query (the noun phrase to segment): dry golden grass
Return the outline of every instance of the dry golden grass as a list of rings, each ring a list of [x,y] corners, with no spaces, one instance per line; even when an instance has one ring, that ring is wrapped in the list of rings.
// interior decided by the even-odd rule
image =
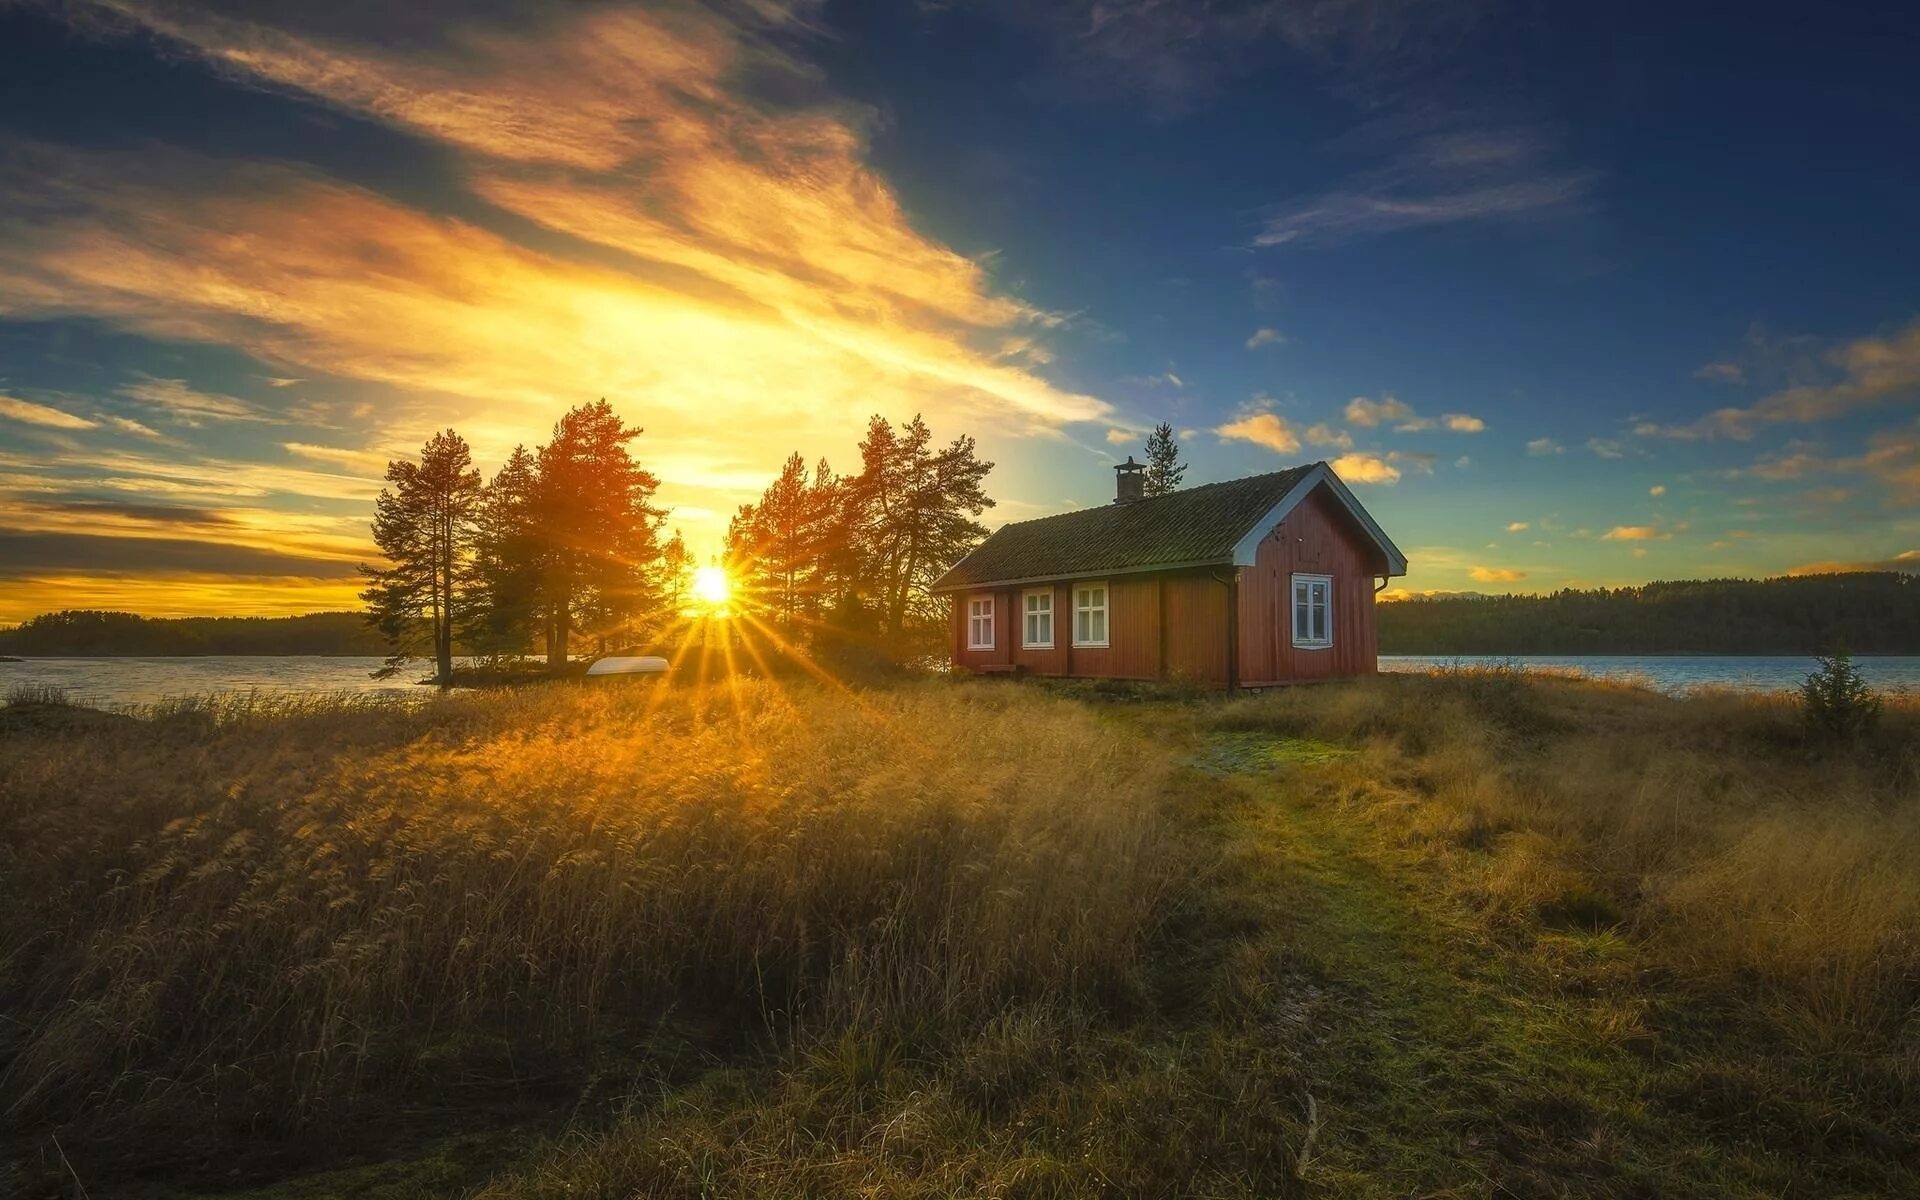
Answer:
[[[1199,702],[1125,690],[927,682],[854,693],[827,685],[562,686],[398,704],[340,699],[196,701],[130,719],[23,699],[0,718],[0,1112],[41,1159],[21,1179],[110,1185],[137,1175],[223,1182],[237,1154],[257,1182],[366,1153],[370,1180],[418,1154],[408,1194],[486,1197],[1467,1194],[1740,1196],[1891,1193],[1908,1182],[1920,1057],[1920,707],[1892,703],[1876,741],[1844,750],[1807,743],[1790,700],[1719,693],[1680,700],[1615,685],[1474,672],[1365,680]],[[473,1162],[508,1127],[521,1139]],[[330,1175],[283,1195],[329,1194]]]
[[[0,993],[16,998],[0,1036],[0,1110],[12,1124],[114,1133],[285,1134],[341,1120],[368,1094],[447,1086],[584,1058],[595,1042],[672,1018],[776,1042],[791,1032],[884,1027],[930,1042],[983,1024],[1010,1002],[1092,1002],[1137,990],[1142,947],[1175,872],[1158,802],[1169,766],[1072,705],[1021,692],[913,687],[864,694],[761,685],[693,691],[567,687],[397,705],[319,701],[178,705],[143,722],[106,719],[77,731],[35,720],[33,704],[0,713],[0,933]]]
[[[1593,927],[1623,924],[1653,956],[1684,977],[1716,979],[1761,997],[1781,1027],[1816,1048],[1897,1047],[1914,1034],[1920,994],[1920,701],[1895,696],[1875,739],[1853,747],[1822,746],[1804,738],[1792,696],[1717,691],[1675,699],[1635,687],[1492,670],[1378,679],[1330,688],[1296,689],[1231,702],[1209,719],[1224,728],[1271,728],[1365,747],[1334,767],[1344,803],[1439,854],[1451,885],[1514,921]]]

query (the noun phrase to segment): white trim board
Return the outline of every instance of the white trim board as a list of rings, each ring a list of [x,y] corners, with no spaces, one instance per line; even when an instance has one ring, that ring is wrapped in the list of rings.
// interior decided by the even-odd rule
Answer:
[[[1318,486],[1324,483],[1368,534],[1386,557],[1389,577],[1407,574],[1407,558],[1388,537],[1328,465],[1319,462],[1263,517],[1235,545],[1232,558],[1233,566],[1250,567],[1256,565],[1258,545]]]

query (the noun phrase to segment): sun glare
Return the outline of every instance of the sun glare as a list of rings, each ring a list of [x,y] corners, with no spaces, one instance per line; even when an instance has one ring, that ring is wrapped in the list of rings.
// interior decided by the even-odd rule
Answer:
[[[694,573],[692,588],[695,598],[705,604],[715,607],[723,606],[730,597],[730,583],[723,567],[710,565],[698,568]]]

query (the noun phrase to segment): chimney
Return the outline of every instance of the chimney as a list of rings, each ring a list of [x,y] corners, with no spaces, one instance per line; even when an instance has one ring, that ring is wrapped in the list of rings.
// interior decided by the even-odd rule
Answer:
[[[1144,479],[1145,465],[1136,463],[1130,454],[1126,462],[1115,466],[1117,477],[1116,504],[1126,504],[1135,502],[1144,498]]]

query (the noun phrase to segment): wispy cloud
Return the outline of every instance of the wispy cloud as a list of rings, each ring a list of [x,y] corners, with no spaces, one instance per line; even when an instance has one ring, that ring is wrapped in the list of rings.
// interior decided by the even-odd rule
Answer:
[[[1344,430],[1337,429],[1325,423],[1316,423],[1308,428],[1304,435],[1307,442],[1317,447],[1350,450],[1354,448],[1354,440],[1351,434]]]
[[[1827,474],[1870,478],[1882,485],[1889,500],[1900,505],[1920,502],[1920,421],[1875,432],[1869,436],[1861,453],[1850,455],[1834,455],[1803,448],[1764,457],[1734,473],[1774,482],[1796,480]]]
[[[1787,373],[1796,380],[1749,405],[1722,407],[1692,422],[1668,424],[1644,420],[1633,428],[1639,436],[1689,440],[1713,438],[1749,440],[1766,426],[1819,424],[1860,410],[1920,399],[1920,317],[1893,333],[1854,339],[1815,357],[1806,351],[1809,339],[1795,339],[1785,345],[1763,341],[1756,353],[1765,353],[1768,370]],[[1701,371],[1714,370],[1713,378],[1740,383],[1752,375],[1746,367],[1736,363],[1711,363]]]
[[[1461,433],[1477,433],[1486,430],[1486,423],[1478,417],[1461,413],[1447,413],[1436,419],[1419,415],[1411,406],[1390,394],[1384,394],[1377,400],[1362,396],[1352,398],[1343,410],[1347,424],[1370,429],[1389,424],[1398,432],[1421,432],[1439,429]]]
[[[1279,204],[1267,214],[1252,242],[1257,247],[1330,244],[1436,226],[1557,220],[1590,212],[1590,194],[1597,177],[1593,172],[1555,167],[1551,141],[1540,130],[1482,123],[1463,117],[1385,123],[1363,140],[1397,145],[1383,166],[1358,174],[1336,189]]]
[[[333,447],[307,443],[288,442],[281,444],[288,453],[301,458],[347,468],[374,478],[382,477],[393,456],[375,451]]]
[[[981,7],[1045,35],[1061,56],[1070,82],[1101,96],[1120,90],[1143,97],[1156,113],[1175,115],[1214,95],[1258,61],[1256,53],[1278,46],[1291,50],[1308,63],[1346,81],[1344,88],[1370,93],[1418,69],[1472,32],[1491,6],[1471,0],[1439,6],[1412,0],[1253,0],[1170,2],[1163,0],[1070,0],[1040,5],[1021,0],[992,0]],[[947,5],[922,5],[937,12]]]
[[[1386,423],[1410,421],[1415,418],[1414,409],[1391,395],[1385,395],[1376,400],[1363,396],[1356,396],[1349,401],[1344,410],[1345,419],[1351,425],[1363,428],[1374,428]]]
[[[1857,572],[1896,572],[1910,574],[1920,574],[1920,549],[1908,549],[1884,559],[1861,561],[1830,560],[1807,563],[1790,568],[1786,574],[1796,576]]]
[[[1529,456],[1542,457],[1557,455],[1564,453],[1564,447],[1552,438],[1546,437],[1542,437],[1529,440],[1526,444],[1526,450]]]
[[[1256,330],[1245,342],[1246,350],[1252,350],[1271,345],[1284,345],[1288,339],[1277,330],[1269,327],[1263,327]]]
[[[65,430],[81,430],[97,428],[99,422],[81,417],[51,406],[35,403],[0,393],[0,418],[45,428]]]
[[[1525,521],[1514,521],[1507,524],[1506,531],[1511,534],[1526,531],[1531,527],[1529,522]]]
[[[144,375],[118,389],[117,395],[154,408],[184,425],[197,426],[210,421],[251,421],[270,422],[277,419],[249,402],[233,396],[197,389],[183,379],[158,378]]]
[[[403,46],[351,11],[115,1],[115,29],[137,23],[238,79],[298,92],[444,147],[473,191],[508,215],[487,223],[448,217],[296,165],[198,157],[175,149],[76,150],[12,143],[0,157],[0,316],[84,316],[155,338],[237,347],[256,359],[277,395],[257,402],[206,388],[193,378],[138,378],[119,391],[148,429],[317,415],[321,401],[292,393],[308,377],[381,386],[372,415],[350,423],[361,444],[399,444],[433,424],[456,423],[484,456],[538,435],[563,407],[604,394],[659,445],[690,440],[720,424],[735,430],[743,465],[726,483],[768,474],[792,447],[841,445],[868,413],[925,413],[934,424],[989,420],[1008,436],[1112,419],[1104,400],[1055,385],[1035,369],[1048,358],[1042,339],[1065,320],[994,285],[988,256],[968,257],[919,232],[866,155],[874,114],[828,94],[822,75],[792,52],[810,11],[760,4],[654,9],[535,6],[515,15],[450,6]],[[723,514],[737,497],[701,496],[699,506]]]

